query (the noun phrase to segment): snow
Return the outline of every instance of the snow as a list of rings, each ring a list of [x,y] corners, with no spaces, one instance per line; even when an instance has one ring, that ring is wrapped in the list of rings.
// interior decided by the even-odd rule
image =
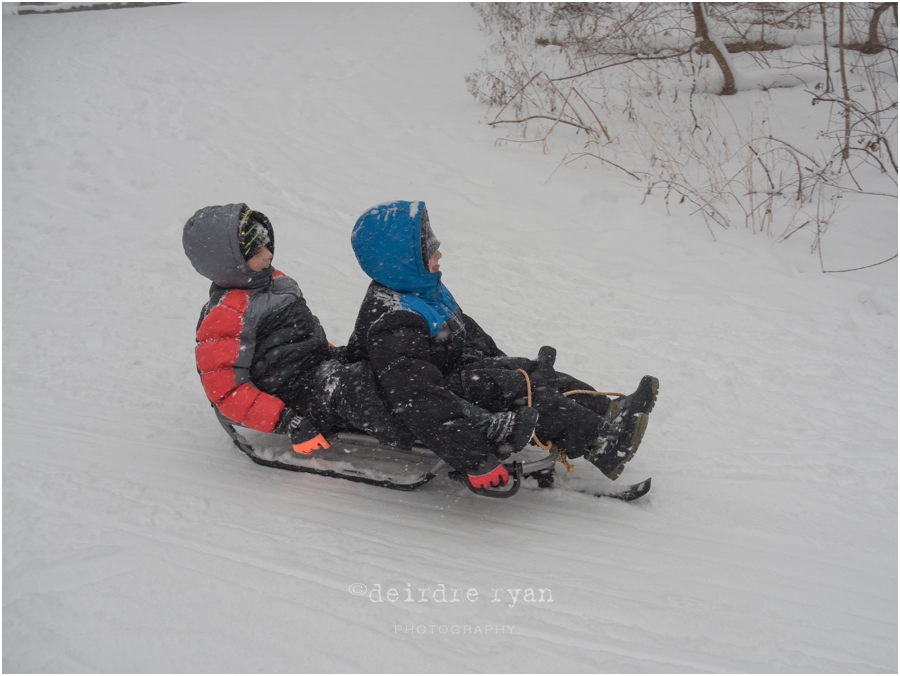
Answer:
[[[710,232],[700,219],[662,202],[597,165],[558,165],[564,148],[501,146],[462,81],[488,46],[470,7],[459,4],[195,4],[131,10],[3,17],[3,349],[3,671],[130,672],[516,671],[589,672],[897,672],[897,261],[851,273],[823,275],[804,230],[783,243],[743,228]],[[209,287],[182,254],[181,225],[201,206],[243,201],[268,215],[277,233],[276,266],[296,279],[334,344],[346,342],[367,285],[350,249],[350,228],[368,206],[396,199],[423,199],[442,247],[444,280],[459,302],[510,354],[534,356],[544,343],[559,349],[557,365],[601,389],[631,391],[646,372],[660,377],[660,397],[641,449],[619,482],[654,478],[651,495],[631,505],[529,486],[506,502],[476,497],[444,477],[411,494],[255,466],[229,443],[205,400],[193,362],[193,330]],[[825,268],[846,269],[881,261],[897,252],[897,200],[885,198],[843,211],[825,237]],[[784,121],[801,117],[809,97],[797,88],[772,92],[773,114]],[[603,485],[600,474],[578,460],[574,480]]]

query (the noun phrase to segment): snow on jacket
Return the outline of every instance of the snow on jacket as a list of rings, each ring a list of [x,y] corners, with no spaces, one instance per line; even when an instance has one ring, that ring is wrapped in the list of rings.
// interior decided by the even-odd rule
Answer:
[[[492,449],[484,437],[466,418],[456,398],[445,386],[445,380],[463,364],[467,355],[502,356],[491,337],[461,310],[450,292],[441,282],[441,273],[429,273],[423,261],[421,232],[425,203],[398,201],[373,207],[361,216],[353,229],[352,246],[362,269],[373,279],[360,309],[354,330],[346,348],[350,360],[366,359],[371,362],[385,396],[418,438],[457,469],[468,470],[481,463]]]
[[[186,254],[197,271],[211,280],[210,297],[201,314],[196,335],[196,362],[207,397],[228,418],[247,427],[269,433],[275,428],[286,402],[303,413],[305,393],[315,370],[330,354],[327,338],[321,324],[308,308],[298,285],[294,280],[271,267],[258,272],[251,271],[241,253],[238,242],[239,220],[244,203],[202,208],[184,226],[183,243]]]

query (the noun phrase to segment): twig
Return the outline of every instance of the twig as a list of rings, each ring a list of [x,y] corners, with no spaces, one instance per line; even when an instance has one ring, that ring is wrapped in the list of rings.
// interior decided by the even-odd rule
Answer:
[[[605,126],[601,121],[595,112],[592,107],[578,89],[574,88],[572,89],[579,97],[594,117],[601,130],[606,137],[607,141],[611,143],[611,139]]]
[[[683,51],[666,55],[653,57],[636,57],[620,62],[603,65],[578,74],[550,79],[554,82],[577,78],[602,70],[638,61],[650,61],[674,59],[685,55],[691,52],[700,42],[695,42],[690,45],[690,47]]]
[[[861,270],[877,266],[891,261],[897,258],[899,254],[895,254],[895,255],[881,262],[865,266],[850,269],[842,270],[824,270],[823,268],[823,273],[841,273]]]
[[[571,159],[565,161],[566,165],[582,157],[587,156],[593,157],[614,167],[620,170],[639,181],[643,179],[640,177],[619,165],[597,154],[589,152],[584,152],[578,153],[572,155]]]
[[[591,134],[595,134],[596,131],[587,126],[563,119],[560,117],[553,117],[546,115],[537,114],[520,119],[506,120],[495,120],[487,124],[491,126],[502,124],[520,124],[535,119],[545,119],[554,121],[554,127],[556,123],[568,124]]]
[[[518,97],[537,77],[543,73],[543,71],[540,71],[530,78],[514,95],[510,97],[506,104],[500,109],[495,117],[495,123],[498,118],[510,104],[510,103]]]

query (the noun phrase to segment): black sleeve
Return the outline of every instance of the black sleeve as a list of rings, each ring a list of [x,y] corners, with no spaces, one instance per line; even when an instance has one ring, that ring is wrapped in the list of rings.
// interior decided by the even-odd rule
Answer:
[[[492,449],[481,432],[477,430],[465,416],[454,395],[444,386],[442,373],[430,360],[430,336],[427,325],[419,315],[405,311],[395,311],[385,315],[369,328],[367,340],[367,352],[385,396],[413,433],[436,454],[457,469],[465,471],[473,468],[484,461]]]
[[[466,342],[464,350],[464,359],[471,361],[472,360],[494,357],[502,357],[507,356],[497,346],[493,338],[482,329],[474,319],[464,313],[461,313],[466,330]]]

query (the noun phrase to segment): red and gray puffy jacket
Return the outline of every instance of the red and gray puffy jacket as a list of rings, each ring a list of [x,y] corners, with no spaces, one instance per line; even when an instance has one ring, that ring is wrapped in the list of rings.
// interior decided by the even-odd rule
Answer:
[[[183,243],[186,254],[197,271],[211,280],[210,297],[201,314],[196,333],[196,361],[206,395],[222,414],[241,425],[267,433],[274,429],[286,405],[302,414],[306,412],[313,375],[318,365],[330,358],[330,348],[323,327],[309,309],[296,281],[272,268],[257,272],[251,271],[242,257],[238,243],[239,220],[244,203],[202,208],[184,226]]]

